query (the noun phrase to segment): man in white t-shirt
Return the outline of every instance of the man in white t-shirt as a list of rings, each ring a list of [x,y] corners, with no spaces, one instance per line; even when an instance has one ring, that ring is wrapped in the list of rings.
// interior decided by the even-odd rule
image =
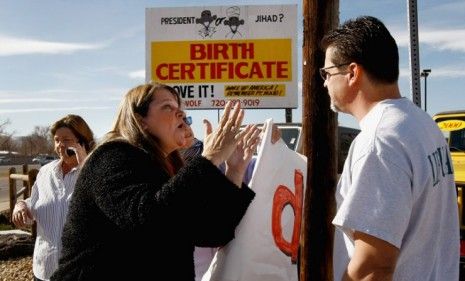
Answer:
[[[352,144],[336,190],[337,213],[332,223],[336,226],[334,245],[334,280],[459,280],[459,228],[457,203],[452,164],[447,143],[433,120],[409,100],[401,97],[397,82],[399,73],[399,60],[396,42],[382,22],[372,17],[359,17],[344,24],[324,37],[322,44],[325,50],[325,63],[320,72],[329,93],[332,110],[352,114],[358,120],[361,131]]]

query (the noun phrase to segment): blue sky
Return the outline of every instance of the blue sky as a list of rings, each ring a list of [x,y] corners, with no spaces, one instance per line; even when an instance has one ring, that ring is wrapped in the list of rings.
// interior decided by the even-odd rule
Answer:
[[[122,96],[132,87],[145,81],[145,8],[162,7],[237,5],[298,4],[298,65],[301,65],[302,25],[302,2],[285,0],[224,1],[200,0],[143,1],[71,0],[0,0],[0,122],[10,120],[5,130],[18,136],[30,134],[35,126],[47,126],[68,113],[78,114],[85,118],[98,138],[109,130]],[[420,48],[420,69],[433,69],[427,80],[427,100],[428,112],[432,115],[440,111],[465,109],[465,1],[418,0],[418,13]],[[403,96],[411,98],[409,76],[407,2],[399,0],[340,0],[340,21],[361,15],[370,15],[380,18],[392,32],[399,45],[401,75],[399,83]],[[245,123],[260,123],[271,117],[277,122],[285,122],[284,110],[246,110]],[[193,117],[195,134],[203,138],[202,118],[217,122],[218,110],[192,110],[188,113]],[[357,127],[355,119],[345,114],[339,114],[339,123],[344,126]],[[302,114],[301,107],[293,110],[293,121],[300,122]],[[301,67],[297,76],[301,79]]]

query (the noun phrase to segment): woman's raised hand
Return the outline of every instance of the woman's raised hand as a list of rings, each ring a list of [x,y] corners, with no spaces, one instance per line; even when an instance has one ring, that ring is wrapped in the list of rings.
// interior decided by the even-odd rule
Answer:
[[[248,125],[244,130],[244,134],[242,138],[239,142],[235,150],[232,154],[226,161],[226,168],[225,175],[235,184],[240,187],[246,170],[251,159],[255,151],[260,140],[260,129],[255,125]]]
[[[211,161],[214,165],[218,166],[229,158],[236,148],[239,142],[245,134],[245,131],[239,131],[244,117],[244,112],[240,107],[240,103],[236,103],[233,108],[233,104],[230,100],[226,105],[226,106],[218,127],[214,130],[212,130],[212,126],[208,120],[204,120],[205,126],[205,130],[204,149],[202,155],[203,156]]]
[[[76,143],[75,147],[74,145],[74,150],[76,154],[76,157],[79,167],[82,167],[88,155],[84,145],[79,144],[81,143]]]

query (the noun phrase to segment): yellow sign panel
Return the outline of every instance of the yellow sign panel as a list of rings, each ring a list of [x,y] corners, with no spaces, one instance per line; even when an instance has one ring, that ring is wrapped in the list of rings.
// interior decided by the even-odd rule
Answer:
[[[200,41],[155,41],[151,43],[152,59],[152,80],[163,83],[193,83],[216,82],[284,82],[292,81],[292,44],[291,39],[253,39],[249,40],[232,40],[222,41],[218,40]]]
[[[465,121],[461,120],[444,120],[446,121],[441,121],[437,123],[439,127],[442,131],[453,131],[460,130],[465,128]]]

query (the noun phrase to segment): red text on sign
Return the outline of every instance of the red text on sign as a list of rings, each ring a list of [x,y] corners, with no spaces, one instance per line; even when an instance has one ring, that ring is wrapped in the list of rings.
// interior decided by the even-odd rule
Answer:
[[[275,243],[280,250],[285,254],[291,257],[292,263],[297,263],[297,258],[302,215],[303,197],[303,175],[301,171],[295,169],[294,176],[295,194],[287,187],[283,185],[279,185],[274,194],[272,212],[272,232]],[[281,221],[281,217],[284,209],[288,204],[291,206],[294,212],[294,223],[291,241],[286,241],[283,235]]]
[[[169,80],[194,80],[199,79],[204,80],[227,79],[231,80],[236,79],[271,79],[269,78],[285,79],[289,78],[289,66],[287,61],[262,61],[260,62],[216,62],[208,63],[204,62],[190,63],[170,63],[172,64],[163,63],[156,66],[155,71],[156,76],[160,81]],[[198,73],[198,77],[196,77],[196,70]]]
[[[221,59],[225,60],[248,59],[254,59],[254,43],[208,43],[206,44],[190,44],[190,56],[191,60],[216,60]]]

